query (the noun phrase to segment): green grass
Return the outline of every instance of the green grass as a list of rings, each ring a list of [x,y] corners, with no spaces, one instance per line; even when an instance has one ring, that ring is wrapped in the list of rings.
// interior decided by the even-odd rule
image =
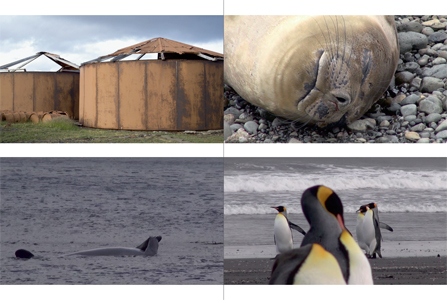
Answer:
[[[0,124],[0,142],[3,143],[223,143],[223,135],[222,131],[214,132],[197,132],[193,134],[187,134],[183,132],[140,131],[116,130],[94,129],[81,127],[77,126],[73,120],[58,118],[48,122],[35,124],[30,122],[22,123],[13,123],[9,124],[3,120]]]

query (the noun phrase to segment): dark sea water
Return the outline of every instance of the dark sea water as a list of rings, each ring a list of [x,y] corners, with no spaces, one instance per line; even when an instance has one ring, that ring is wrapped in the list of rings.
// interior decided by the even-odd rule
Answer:
[[[1,284],[223,284],[223,160],[214,158],[2,158],[0,162],[1,200],[0,239]],[[136,247],[151,235],[162,235],[158,255],[153,257],[104,257],[62,256],[70,252],[102,247]],[[37,256],[29,260],[15,259],[14,252],[21,248],[29,250]]]
[[[281,205],[286,206],[290,220],[307,230],[309,227],[301,211],[300,199],[304,190],[312,186],[321,184],[330,187],[339,195],[343,203],[346,226],[355,236],[356,210],[363,204],[374,202],[378,204],[381,221],[393,227],[394,232],[383,230],[382,254],[390,256],[424,256],[436,254],[447,255],[447,158],[226,158],[224,187],[225,197],[224,204],[225,222],[225,258],[250,257],[270,257],[275,255],[275,247],[273,241],[273,224],[277,212],[270,207]],[[294,247],[299,247],[303,236],[294,230]]]

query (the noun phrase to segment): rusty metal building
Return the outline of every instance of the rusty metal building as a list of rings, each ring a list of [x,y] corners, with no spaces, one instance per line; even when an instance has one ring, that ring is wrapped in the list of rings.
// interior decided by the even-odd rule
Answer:
[[[111,129],[144,130],[200,130],[221,129],[223,116],[223,58],[222,54],[163,38],[155,38],[138,44],[121,49],[111,54],[81,64],[80,89],[80,123],[87,127]],[[140,60],[147,53],[157,53],[157,59],[149,60]],[[137,56],[135,60],[121,60],[130,56]]]
[[[0,66],[0,110],[5,111],[24,111],[28,112],[39,111],[50,111],[55,110],[67,112],[71,118],[79,119],[79,66],[62,58],[58,55],[45,52],[39,52],[34,55],[2,66]],[[61,66],[61,68],[56,72],[26,71],[24,66],[43,55]],[[11,67],[23,63],[15,69]]]

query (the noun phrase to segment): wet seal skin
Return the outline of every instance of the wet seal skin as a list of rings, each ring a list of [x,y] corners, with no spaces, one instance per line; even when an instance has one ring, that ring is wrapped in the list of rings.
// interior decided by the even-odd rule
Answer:
[[[335,123],[349,124],[362,116],[379,98],[386,91],[395,72],[399,57],[399,49],[395,24],[393,16],[225,16],[224,31],[225,48],[224,73],[225,82],[233,88],[244,99],[281,117],[307,124],[315,124],[322,127]]]

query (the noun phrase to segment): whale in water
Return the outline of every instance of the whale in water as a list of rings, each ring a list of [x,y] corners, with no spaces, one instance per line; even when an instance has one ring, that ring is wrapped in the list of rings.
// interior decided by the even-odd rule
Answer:
[[[64,255],[65,256],[79,255],[88,256],[155,256],[158,252],[159,243],[163,237],[159,236],[155,237],[151,236],[141,244],[135,248],[129,247],[113,247],[99,248],[76,252]],[[15,252],[16,258],[21,258],[28,259],[34,256],[31,252],[23,249],[20,249]]]

